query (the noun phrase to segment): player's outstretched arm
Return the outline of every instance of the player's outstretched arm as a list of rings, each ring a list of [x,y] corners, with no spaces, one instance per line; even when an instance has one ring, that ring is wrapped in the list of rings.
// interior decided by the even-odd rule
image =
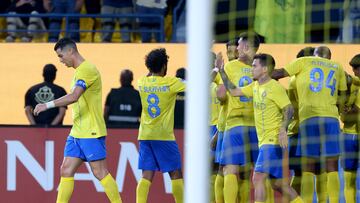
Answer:
[[[45,103],[41,104],[37,104],[33,112],[36,117],[38,114],[51,108],[57,107],[66,106],[73,103],[77,102],[81,95],[84,93],[85,89],[81,88],[83,87],[76,86],[72,92],[71,93],[52,101]]]
[[[280,128],[279,137],[279,142],[281,147],[283,148],[287,148],[288,146],[288,141],[287,130],[288,126],[290,123],[293,116],[294,110],[291,104],[289,104],[282,109],[282,113],[283,117],[282,124]]]
[[[286,77],[290,76],[289,75],[284,68],[279,68],[281,69],[274,69],[272,73],[271,77],[276,80]]]
[[[216,62],[215,60],[216,68],[220,69],[219,70],[219,72],[222,79],[225,87],[229,92],[231,96],[244,96],[243,91],[242,93],[241,89],[236,86],[229,80],[227,75],[224,69],[224,63],[221,52],[219,52],[216,57]]]

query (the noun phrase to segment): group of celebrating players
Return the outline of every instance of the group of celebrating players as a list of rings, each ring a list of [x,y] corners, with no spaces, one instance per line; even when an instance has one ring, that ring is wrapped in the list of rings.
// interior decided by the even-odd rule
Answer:
[[[225,65],[221,53],[214,56],[215,67],[212,71],[213,82],[210,87],[211,91],[211,147],[214,159],[212,181],[213,190],[211,198],[212,202],[221,203],[250,202],[251,181],[253,183],[255,203],[266,202],[274,202],[274,190],[282,194],[284,200],[294,203],[299,202],[313,203],[316,178],[317,202],[323,202],[338,203],[340,199],[340,183],[338,169],[339,158],[344,169],[345,187],[344,191],[346,203],[356,202],[356,173],[358,166],[358,141],[360,118],[360,96],[359,92],[360,60],[360,54],[353,57],[349,64],[353,69],[354,77],[345,72],[341,64],[331,60],[331,51],[327,46],[307,47],[298,52],[297,58],[283,68],[275,68],[275,60],[271,55],[257,52],[261,43],[255,33],[248,32],[240,34],[239,38],[226,44],[228,61]],[[291,77],[288,89],[284,88],[277,80],[285,77]],[[287,180],[289,175],[288,166],[292,172],[291,180]],[[344,125],[341,132],[339,118]]]

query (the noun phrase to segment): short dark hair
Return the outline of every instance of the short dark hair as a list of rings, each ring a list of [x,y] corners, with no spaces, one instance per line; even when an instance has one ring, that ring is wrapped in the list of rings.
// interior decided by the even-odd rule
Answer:
[[[180,78],[183,80],[187,79],[186,78],[186,69],[184,67],[180,67],[182,68],[177,69],[175,77]]]
[[[241,39],[247,41],[248,44],[252,47],[253,47],[255,52],[259,49],[260,44],[260,40],[258,34],[254,32],[244,32],[239,35],[238,39]]]
[[[46,64],[43,69],[43,73],[44,81],[52,83],[55,80],[56,76],[57,69],[56,69],[55,65],[51,64]]]
[[[70,38],[63,38],[59,40],[58,41],[55,45],[54,47],[54,51],[58,50],[58,49],[62,50],[66,47],[68,47],[72,48],[76,51],[77,51],[77,47],[75,41]]]
[[[331,59],[331,50],[326,46],[320,46],[316,47],[314,51],[314,55],[324,58]]]
[[[356,68],[356,69],[360,68],[360,54],[358,54],[354,56],[349,63],[349,64],[352,68]]]
[[[150,72],[155,73],[160,73],[163,67],[166,66],[167,68],[168,60],[169,56],[167,55],[166,50],[165,48],[159,48],[151,51],[145,58],[145,64],[150,71]]]
[[[236,46],[237,47],[238,46],[238,42],[239,38],[234,38],[236,39],[230,40],[226,43],[226,48],[228,49],[229,46]]]
[[[270,55],[265,53],[259,53],[254,56],[254,60],[257,59],[258,59],[260,64],[261,64],[261,66],[265,67],[265,65],[268,69],[268,74],[271,75],[275,67],[275,62],[274,58]]]
[[[299,58],[309,56],[314,56],[314,52],[315,48],[313,47],[306,47],[302,49],[298,52],[298,53],[296,57],[297,58]]]
[[[128,69],[125,69],[121,71],[120,76],[120,80],[121,86],[127,87],[131,86],[131,84],[133,80],[133,73],[132,71]]]

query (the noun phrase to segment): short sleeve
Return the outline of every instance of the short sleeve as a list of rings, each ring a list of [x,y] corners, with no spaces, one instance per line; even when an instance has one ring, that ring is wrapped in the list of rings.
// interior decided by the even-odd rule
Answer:
[[[290,63],[285,66],[285,69],[287,73],[291,76],[295,75],[301,71],[302,64],[302,60],[301,59],[303,58],[299,58],[299,59],[294,60]]]
[[[85,90],[94,83],[94,81],[98,78],[98,74],[94,71],[89,69],[85,69],[76,73],[75,78],[76,78],[75,85],[76,86],[82,87]]]
[[[271,98],[276,104],[280,109],[282,109],[291,103],[284,87],[283,87],[279,84],[277,84],[273,90],[272,98]]]
[[[176,93],[180,92],[184,92],[185,90],[185,82],[183,81],[179,78],[173,78],[174,82],[174,84],[173,82],[171,87],[170,87],[172,92],[176,92]]]
[[[253,97],[253,90],[255,82],[252,83],[246,86],[242,87],[241,88],[242,93],[247,97]]]

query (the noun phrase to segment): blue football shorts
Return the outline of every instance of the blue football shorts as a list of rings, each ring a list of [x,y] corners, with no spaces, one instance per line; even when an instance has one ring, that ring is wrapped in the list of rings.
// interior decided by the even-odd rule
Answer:
[[[350,134],[344,133],[343,136],[343,143],[341,157],[341,165],[345,171],[357,171],[359,164],[358,165],[359,157],[359,135],[354,134]]]
[[[250,163],[255,163],[258,155],[258,141],[255,127],[251,126],[237,126],[225,131],[222,146],[221,156],[220,163],[222,165],[246,165]]]
[[[297,155],[300,155],[304,157],[308,157],[319,158],[320,156],[325,157],[332,157],[340,155],[340,142],[339,144],[340,129],[339,120],[335,118],[329,117],[312,117],[301,122],[299,128],[299,135],[297,153]]]
[[[256,162],[254,170],[256,172],[269,174],[269,178],[276,179],[281,179],[283,176],[283,168],[282,164],[283,158],[283,149],[279,146],[281,145],[275,145],[265,144],[259,147],[259,155]]]
[[[143,170],[158,171],[166,172],[170,172],[181,169],[181,157],[179,149],[176,141],[172,141],[150,140],[139,140],[139,169]]]
[[[64,152],[64,157],[74,157],[82,159],[84,161],[90,162],[100,160],[102,160],[106,158],[106,147],[105,140],[106,136],[101,137],[97,138],[74,138],[73,136],[69,135],[67,138],[65,147]]]

